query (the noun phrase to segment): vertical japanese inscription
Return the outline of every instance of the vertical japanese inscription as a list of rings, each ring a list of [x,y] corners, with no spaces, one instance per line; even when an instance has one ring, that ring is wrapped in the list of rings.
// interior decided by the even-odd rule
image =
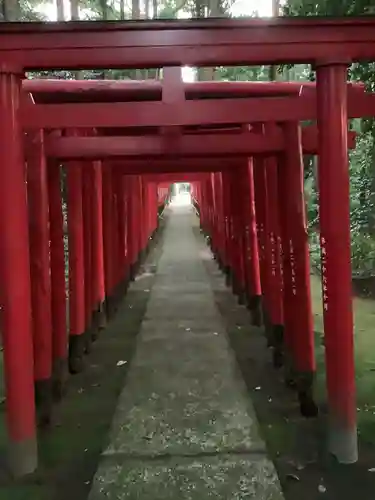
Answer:
[[[321,263],[322,285],[322,289],[323,307],[324,311],[328,311],[328,290],[327,281],[328,283],[327,274],[327,257],[326,240],[322,235],[320,239],[321,247]]]
[[[271,272],[273,277],[277,276],[276,275],[276,240],[273,232],[270,233],[271,253]]]
[[[295,255],[293,243],[292,239],[290,239],[289,242],[289,253],[290,263],[291,277],[292,291],[293,295],[297,295],[296,277],[295,260]]]

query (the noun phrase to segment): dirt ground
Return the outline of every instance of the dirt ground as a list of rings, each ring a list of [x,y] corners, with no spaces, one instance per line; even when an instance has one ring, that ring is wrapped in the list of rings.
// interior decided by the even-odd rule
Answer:
[[[322,410],[320,418],[307,420],[300,417],[294,393],[284,385],[282,373],[271,366],[271,358],[262,331],[249,326],[249,314],[245,308],[237,305],[235,297],[227,291],[218,291],[216,286],[215,299],[227,326],[228,337],[257,413],[270,454],[276,465],[287,500],[352,500],[357,497],[361,500],[373,500],[375,492],[375,407],[372,412],[371,400],[375,403],[374,363],[362,354],[370,350],[375,339],[372,335],[374,303],[360,303],[356,333],[361,340],[357,342],[357,355],[359,394],[360,460],[357,465],[339,466],[325,451],[325,425],[323,355],[321,335],[317,332],[317,350],[319,370],[318,395]],[[131,288],[116,318],[95,344],[92,352],[87,358],[87,366],[85,372],[69,379],[69,393],[57,410],[53,430],[40,435],[41,468],[36,475],[16,484],[10,482],[4,474],[0,475],[0,500],[87,500],[93,476],[97,467],[101,451],[107,443],[109,429],[119,394],[124,385],[136,343],[136,339],[154,280],[154,270],[160,254],[160,247],[151,254],[135,287]],[[221,276],[214,261],[208,261],[206,265],[214,288]],[[4,455],[4,425],[0,420],[0,468]],[[313,299],[317,305],[319,301],[319,288],[313,282]],[[321,316],[319,310],[315,312],[317,331],[321,330]],[[4,406],[0,406],[0,419],[4,418]],[[127,362],[118,366],[119,361]]]

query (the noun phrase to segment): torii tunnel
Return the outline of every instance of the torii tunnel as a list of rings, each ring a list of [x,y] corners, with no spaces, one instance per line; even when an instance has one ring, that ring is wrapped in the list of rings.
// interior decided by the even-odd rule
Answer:
[[[48,425],[54,400],[63,396],[66,369],[73,375],[84,369],[84,354],[112,316],[157,233],[158,217],[168,202],[171,182],[191,182],[194,203],[204,232],[209,238],[213,253],[239,300],[248,305],[254,325],[264,324],[275,367],[284,364],[287,382],[295,387],[302,415],[308,417],[318,414],[313,392],[315,365],[308,245],[303,184],[303,154],[318,156],[322,280],[329,425],[329,449],[341,463],[353,463],[358,459],[357,443],[350,249],[348,149],[356,147],[354,134],[348,131],[348,118],[375,116],[375,94],[367,93],[361,84],[347,84],[347,68],[352,62],[375,59],[375,17],[332,19],[301,18],[138,22],[0,23],[0,260],[2,323],[10,468],[17,477],[34,471],[38,464],[36,425]],[[181,81],[181,66],[249,65],[305,62],[315,65],[316,83],[197,82],[188,84]],[[162,81],[70,81],[24,80],[28,71],[63,69],[70,70],[163,68]],[[64,245],[65,224],[62,208],[62,172],[67,190],[69,257],[69,315],[67,310]]]

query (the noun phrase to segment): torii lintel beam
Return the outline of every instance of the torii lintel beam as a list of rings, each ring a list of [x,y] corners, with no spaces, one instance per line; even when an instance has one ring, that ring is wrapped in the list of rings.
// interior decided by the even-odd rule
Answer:
[[[282,130],[278,129],[264,135],[251,132],[239,134],[220,134],[219,138],[213,134],[206,134],[203,139],[198,135],[184,135],[176,136],[172,139],[161,136],[131,137],[51,137],[46,139],[45,149],[47,156],[67,160],[89,160],[127,157],[152,158],[166,158],[232,156],[270,155],[282,152],[285,146]],[[302,134],[302,146],[305,154],[316,154],[317,148],[317,127],[304,127]],[[355,134],[348,132],[349,148],[354,148]]]
[[[154,68],[166,66],[186,66],[250,65],[282,63],[348,62],[375,59],[375,16],[331,18],[310,17],[304,18],[246,19],[219,19],[164,21],[39,23],[0,23],[0,62],[20,70],[65,69]]]
[[[303,121],[316,119],[316,99],[315,95],[304,96],[298,96],[259,98],[187,101],[172,103],[167,103],[156,101],[152,102],[99,103],[77,104],[39,104],[35,105],[25,104],[22,108],[22,123],[25,128],[47,128],[51,129],[60,128],[105,128],[189,126],[203,124],[223,124],[286,121]],[[348,118],[365,117],[375,117],[375,95],[348,92]]]
[[[182,172],[180,173],[170,173],[147,175],[144,176],[144,181],[152,183],[169,183],[184,182],[188,183],[197,182],[208,179],[210,174],[205,172],[201,173]]]
[[[172,159],[156,160],[150,161],[127,159],[126,161],[120,160],[113,160],[104,163],[104,166],[110,166],[125,175],[153,175],[176,174],[180,175],[183,172],[189,172],[190,174],[201,175],[213,172],[218,172],[239,167],[244,164],[244,160],[239,158],[235,159],[231,158],[227,159],[209,157],[201,158],[184,158],[177,161]],[[80,163],[71,162],[72,168],[83,165]]]
[[[69,80],[35,79],[22,80],[22,90],[31,93],[35,102],[41,104],[105,102],[152,101],[159,101],[163,99],[163,91],[167,89],[168,79],[166,76],[163,80],[147,80],[143,81],[131,80]],[[221,81],[185,82],[181,81],[177,83],[173,82],[173,86],[182,87],[181,96],[188,100],[197,99],[218,98],[275,97],[285,95],[305,95],[316,91],[316,82],[265,82],[249,81],[231,82]],[[366,90],[364,84],[349,82],[348,87],[348,92],[362,93]]]

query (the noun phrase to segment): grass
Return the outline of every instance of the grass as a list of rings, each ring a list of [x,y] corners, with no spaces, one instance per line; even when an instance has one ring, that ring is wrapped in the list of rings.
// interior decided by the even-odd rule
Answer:
[[[295,392],[285,387],[283,370],[276,370],[272,367],[270,350],[266,348],[264,332],[250,325],[247,311],[239,306],[230,291],[222,287],[222,279],[217,272],[215,264],[209,263],[212,278],[216,302],[226,324],[229,342],[235,354],[242,377],[246,384],[249,397],[256,411],[261,433],[266,443],[269,456],[275,464],[286,500],[318,500],[324,497],[327,500],[351,500],[360,494],[361,500],[373,500],[375,488],[375,475],[371,472],[375,462],[375,416],[371,408],[375,398],[373,387],[373,375],[371,371],[373,351],[372,347],[373,341],[372,328],[375,302],[356,298],[354,302],[356,325],[356,350],[360,438],[360,454],[358,463],[350,467],[338,464],[327,451],[327,423],[325,410],[318,419],[306,419],[301,417]],[[316,337],[316,351],[318,364],[317,389],[317,398],[320,404],[326,401],[324,368],[323,323],[320,283],[318,277],[312,277],[312,295]]]
[[[375,445],[375,302],[373,299],[353,298],[354,322],[354,331],[355,353],[358,419],[359,428],[362,440]],[[317,334],[316,351],[318,368],[317,381],[317,392],[320,399],[325,396],[324,350],[321,340],[323,329],[323,314],[321,296],[321,287],[319,278],[312,275],[311,284],[312,300],[315,328]]]

